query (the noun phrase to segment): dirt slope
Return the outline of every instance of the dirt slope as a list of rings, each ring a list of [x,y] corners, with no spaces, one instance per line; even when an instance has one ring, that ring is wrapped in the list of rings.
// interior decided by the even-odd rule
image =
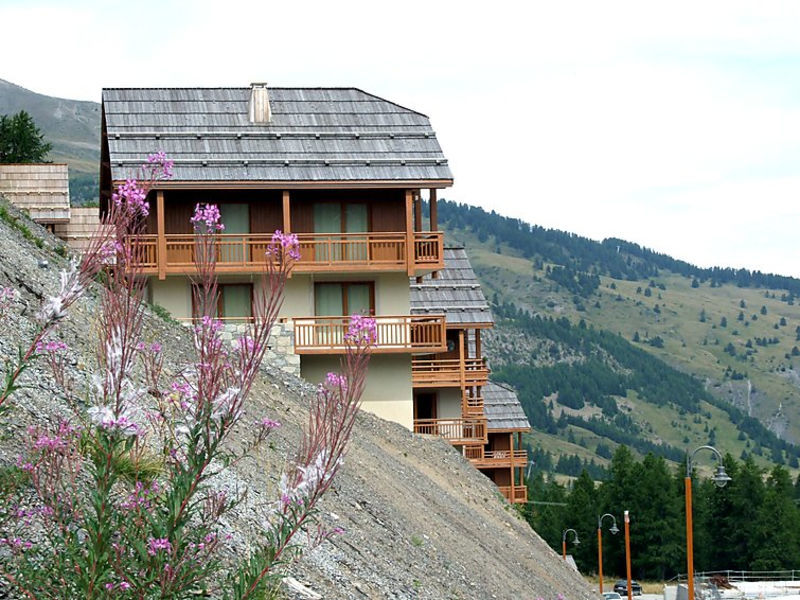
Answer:
[[[320,547],[292,568],[293,577],[324,598],[459,599],[555,599],[560,592],[569,600],[594,597],[587,584],[551,550],[498,494],[494,486],[444,441],[414,436],[402,427],[362,413],[356,426],[353,446],[337,483],[322,505],[326,521],[343,527],[347,532]],[[297,440],[312,386],[266,367],[252,395],[246,422],[265,415],[283,422],[273,446],[242,462],[216,483],[220,487],[249,490],[248,500],[230,523],[232,553],[243,554],[258,534],[286,453]],[[0,358],[10,356],[31,331],[30,319],[42,295],[54,290],[63,260],[51,250],[59,243],[42,229],[27,223],[34,235],[45,243],[41,250],[0,219],[0,286],[12,285],[22,292],[21,301],[0,329]],[[13,419],[3,423],[0,438],[0,465],[14,461],[19,451],[19,441],[27,425],[69,413],[44,364],[27,373],[25,382],[31,386],[18,394]],[[91,293],[61,326],[59,336],[70,345],[70,377],[83,382],[94,364],[91,342],[96,298]],[[164,342],[171,370],[190,343],[185,331],[154,316],[149,322],[147,337]],[[287,588],[285,598],[311,597]]]

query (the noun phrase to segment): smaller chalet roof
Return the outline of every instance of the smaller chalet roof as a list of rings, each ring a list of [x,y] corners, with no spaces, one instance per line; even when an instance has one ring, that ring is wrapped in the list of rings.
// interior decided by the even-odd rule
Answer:
[[[489,430],[530,430],[531,426],[514,390],[504,385],[490,381],[483,387],[484,411],[487,418]]]
[[[411,314],[421,315],[445,312],[447,324],[471,324],[479,326],[492,326],[494,322],[488,303],[482,291],[481,286],[472,268],[464,247],[452,245],[444,247],[444,269],[440,271],[438,279],[433,279],[431,275],[425,276],[419,285],[413,277],[410,281],[410,300]]]
[[[356,88],[268,88],[272,120],[254,124],[249,117],[250,87],[242,88],[105,88],[102,93],[105,136],[107,140],[112,180],[120,180],[130,175],[154,151],[162,150],[175,161],[173,182],[323,182],[327,181],[364,182],[435,182],[444,187],[452,182],[452,174],[427,116]]]

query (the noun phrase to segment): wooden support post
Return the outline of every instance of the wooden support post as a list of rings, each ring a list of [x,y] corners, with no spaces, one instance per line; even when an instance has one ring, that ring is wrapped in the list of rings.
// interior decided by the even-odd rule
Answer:
[[[430,231],[438,231],[438,219],[437,196],[437,190],[433,187],[430,191],[429,207],[430,211]]]
[[[437,196],[437,191],[434,187],[429,190],[429,206],[430,228],[432,232],[438,231],[438,219]],[[439,271],[434,271],[432,274],[432,279],[439,279]]]
[[[291,231],[290,199],[290,193],[287,189],[282,192],[282,203],[283,225],[283,233],[290,233]]]
[[[158,278],[163,281],[166,277],[167,257],[167,251],[165,233],[165,213],[164,192],[160,190],[156,192],[157,226],[157,260]]]
[[[406,247],[407,273],[409,277],[414,275],[415,269],[414,227],[413,220],[413,191],[409,189],[405,191],[406,221]]]
[[[475,329],[475,354],[476,354],[475,358],[482,359],[481,338],[481,329]]]
[[[422,216],[422,203],[421,198],[418,191],[414,196],[415,218],[415,231],[419,232],[423,230],[422,225],[423,221]]]
[[[459,350],[458,354],[459,366],[460,388],[462,392],[462,417],[464,417],[468,414],[467,405],[466,375],[465,370],[465,338],[463,329],[458,329],[459,341]]]

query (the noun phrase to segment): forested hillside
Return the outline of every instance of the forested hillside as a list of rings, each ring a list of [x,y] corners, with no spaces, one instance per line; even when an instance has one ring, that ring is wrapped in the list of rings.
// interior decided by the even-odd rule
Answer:
[[[794,304],[800,281],[793,278],[728,268],[703,269],[620,240],[598,242],[564,232],[546,229],[475,208],[441,201],[439,215],[449,238],[464,242],[487,295],[492,299],[497,325],[486,344],[496,378],[515,386],[536,431],[528,440],[539,468],[576,476],[586,467],[600,479],[616,447],[625,444],[642,457],[649,452],[679,463],[687,448],[710,442],[739,458],[752,456],[757,465],[784,464],[792,468],[800,467],[799,424],[800,308]]]

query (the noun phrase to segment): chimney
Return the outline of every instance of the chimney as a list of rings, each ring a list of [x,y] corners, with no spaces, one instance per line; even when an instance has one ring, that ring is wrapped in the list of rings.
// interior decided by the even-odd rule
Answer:
[[[267,83],[251,83],[251,93],[249,103],[249,119],[251,123],[258,124],[267,124],[271,122],[271,111],[267,86]]]

